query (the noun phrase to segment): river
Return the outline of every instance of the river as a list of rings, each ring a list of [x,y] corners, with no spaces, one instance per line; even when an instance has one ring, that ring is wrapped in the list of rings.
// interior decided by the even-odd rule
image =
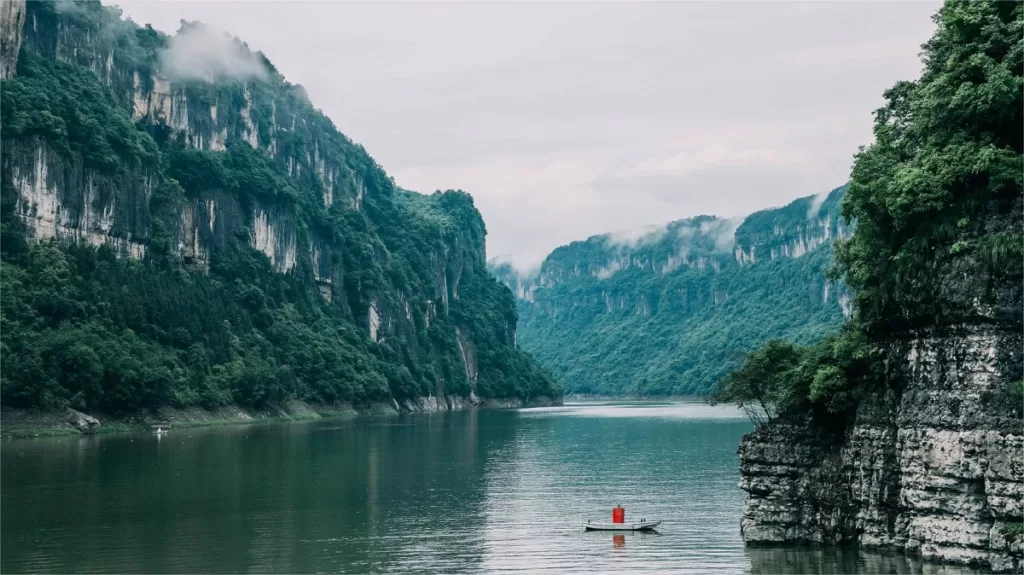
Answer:
[[[915,564],[897,555],[805,548],[744,549],[739,532],[744,496],[739,483],[736,446],[751,424],[734,408],[685,402],[589,402],[554,408],[428,413],[202,429],[173,429],[167,436],[121,434],[5,441],[0,450],[2,505],[0,509],[0,572],[519,572],[828,573],[834,572],[943,573],[945,567]],[[663,519],[659,534],[616,534],[581,530],[586,519],[608,521],[616,503],[626,507],[627,519]]]

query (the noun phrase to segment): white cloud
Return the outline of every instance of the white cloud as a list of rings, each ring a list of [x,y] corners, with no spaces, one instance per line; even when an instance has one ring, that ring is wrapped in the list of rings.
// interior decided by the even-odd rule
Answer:
[[[809,206],[807,216],[808,219],[816,217],[821,207],[830,194],[831,190],[825,190],[814,195]]]
[[[716,250],[724,252],[731,251],[735,244],[735,232],[744,219],[744,215],[726,219],[719,219],[708,222],[702,222],[700,228],[702,233],[708,235],[714,239]]]
[[[255,79],[266,80],[268,76],[268,70],[258,55],[253,53],[237,39],[226,33],[202,24],[184,24],[160,55],[161,71],[171,79],[182,80],[204,80],[214,78],[233,78],[243,80]]]
[[[609,245],[636,248],[642,246],[656,244],[664,238],[667,232],[666,225],[645,225],[639,227],[610,233],[605,236],[606,240]]]

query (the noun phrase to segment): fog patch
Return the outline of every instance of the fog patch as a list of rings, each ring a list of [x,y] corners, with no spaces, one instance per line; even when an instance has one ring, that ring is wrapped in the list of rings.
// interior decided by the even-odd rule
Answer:
[[[199,23],[189,23],[182,21],[182,25],[177,34],[171,38],[166,48],[160,52],[159,57],[162,72],[171,80],[211,80],[217,78],[231,78],[241,80],[267,80],[269,76],[267,68],[260,56],[250,51],[244,43],[227,33]]]
[[[830,191],[825,191],[814,195],[811,199],[807,214],[807,219],[813,219],[817,216],[822,206],[832,192]]]
[[[617,259],[612,261],[606,266],[600,269],[594,274],[598,279],[603,280],[610,278],[625,267],[625,263]]]
[[[299,84],[295,84],[297,85],[292,86],[292,92],[295,96],[306,104],[313,105],[312,101],[305,87]]]
[[[519,278],[523,280],[529,280],[539,276],[542,264],[546,256],[537,256],[531,252],[513,255],[514,254],[502,254],[494,256],[487,261],[488,266],[496,271],[501,267],[507,266]]]
[[[735,233],[740,224],[744,221],[745,217],[736,217],[728,219],[718,219],[702,222],[699,227],[701,233],[712,238],[717,251],[726,252],[731,251],[735,244]]]
[[[665,236],[668,231],[667,225],[647,225],[627,230],[609,233],[603,236],[607,245],[612,246],[632,248],[655,244],[661,241]]]

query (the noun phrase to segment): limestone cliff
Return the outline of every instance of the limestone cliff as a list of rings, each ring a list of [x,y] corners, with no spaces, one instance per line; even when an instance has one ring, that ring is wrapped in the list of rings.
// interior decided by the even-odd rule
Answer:
[[[742,488],[749,494],[741,525],[744,539],[751,544],[791,542],[847,543],[896,548],[927,559],[984,566],[1000,572],[1018,572],[1024,565],[1024,426],[1024,405],[1009,392],[1024,374],[1024,327],[1021,314],[1024,296],[1018,262],[1005,268],[993,267],[981,257],[939,259],[931,269],[931,294],[925,305],[905,305],[889,318],[888,329],[871,335],[885,354],[885,379],[866,389],[852,419],[829,432],[814,424],[775,423],[747,435],[740,446]],[[977,229],[1003,233],[1020,230],[1024,199],[1019,194],[1005,202],[990,202]]]
[[[360,330],[366,343],[352,342],[359,351],[322,349],[325,364],[337,371],[337,353],[349,356],[348,373],[367,379],[359,385],[312,371],[300,378],[298,390],[322,377],[321,391],[286,391],[312,401],[390,401],[409,407],[451,408],[488,398],[559,397],[556,385],[504,335],[517,319],[511,295],[488,276],[484,261],[485,227],[468,194],[456,190],[426,196],[399,189],[375,161],[312,105],[303,89],[286,81],[266,58],[237,39],[197,23],[184,23],[173,37],[120,18],[119,10],[91,2],[31,2],[3,0],[0,33],[0,67],[4,80],[3,185],[6,232],[37,245],[53,239],[61,247],[88,245],[109,250],[123,262],[135,259],[161,275],[170,267],[186,272],[166,279],[188,290],[204,284],[231,309],[237,304],[252,310],[224,315],[236,337],[271,328],[271,315],[298,312],[304,325],[315,329]],[[180,341],[221,349],[218,362],[238,361],[237,345],[213,342],[211,328],[195,317],[187,323],[152,308],[126,329],[159,339],[180,327]],[[21,349],[5,349],[5,359],[41,353],[29,337]],[[271,369],[291,371],[301,359],[280,355]],[[87,401],[67,388],[57,394],[104,406],[106,391]],[[163,305],[148,294],[137,294],[148,307]],[[26,390],[26,402],[49,402]],[[4,382],[6,386],[32,388],[33,382]],[[12,251],[10,265],[29,267]],[[55,373],[55,386],[65,386],[66,374]],[[480,361],[462,350],[481,348]],[[266,354],[252,350],[253,361]]]
[[[919,333],[892,344],[890,362],[898,368],[904,384],[880,391],[859,407],[854,424],[839,438],[803,425],[771,425],[747,435],[740,446],[742,487],[749,494],[741,528],[747,543],[813,542],[840,543],[896,547],[926,558],[988,566],[997,571],[1018,571],[1022,564],[1022,537],[1010,534],[1010,526],[1022,522],[1024,490],[1024,433],[1019,416],[1000,404],[1000,380],[1019,375],[1022,340],[1019,329],[959,326],[942,333]]]
[[[18,53],[20,49],[23,28],[25,23],[26,9],[26,0],[10,0],[0,3],[0,79],[6,79],[12,77],[16,67]]]
[[[1020,169],[1024,154],[1021,131],[1024,96],[1020,90],[1003,91],[1005,85],[1023,86],[1024,5],[986,0],[947,0],[934,16],[935,33],[921,48],[922,73],[917,80],[899,82],[884,93],[885,105],[875,112],[874,142],[857,153],[842,208],[845,218],[858,222],[855,232],[837,249],[837,266],[854,294],[855,310],[850,328],[839,337],[866,343],[852,363],[829,351],[789,369],[781,357],[766,361],[756,374],[762,389],[734,396],[779,408],[773,421],[745,437],[740,447],[742,487],[749,494],[741,528],[747,543],[814,541],[891,547],[929,559],[980,566],[1001,572],[1020,572],[1024,564],[1024,316],[1024,184]],[[831,353],[835,362],[816,363]]]

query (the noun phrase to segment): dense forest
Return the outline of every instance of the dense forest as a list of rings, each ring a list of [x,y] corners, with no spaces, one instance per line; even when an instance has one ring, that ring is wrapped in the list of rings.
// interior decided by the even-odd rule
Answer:
[[[702,216],[626,234],[604,234],[558,248],[547,257],[537,275],[524,277],[499,260],[490,262],[491,270],[517,294],[520,319],[519,343],[553,371],[568,393],[619,395],[705,395],[742,360],[745,353],[776,337],[809,344],[821,339],[841,325],[849,297],[844,286],[825,277],[832,260],[831,239],[851,233],[838,213],[845,186],[829,192],[799,199],[783,207],[754,213],[740,221]]]
[[[1008,349],[991,349],[1004,367],[995,393],[988,393],[992,413],[1015,413],[1019,420],[1024,399],[1019,340],[1022,329],[1022,279],[1024,275],[1024,138],[1021,131],[1024,81],[1024,5],[1019,3],[948,1],[936,15],[937,32],[923,47],[924,70],[919,80],[899,82],[885,93],[886,104],[875,113],[875,142],[857,154],[850,184],[841,206],[844,218],[858,223],[851,237],[837,241],[837,274],[855,292],[853,322],[813,347],[783,337],[750,354],[740,368],[721,381],[716,397],[750,408],[760,420],[803,418],[810,412],[818,423],[844,426],[843,414],[852,415],[860,399],[888,385],[900,386],[885,353],[902,338],[962,336],[979,327],[1015,335],[1007,338]]]
[[[247,67],[200,61],[188,62],[188,74],[169,70],[167,56],[175,51],[175,38],[120,18],[119,10],[95,3],[32,2],[14,6],[25,26],[5,26],[5,54],[13,44],[17,60],[0,83],[3,157],[0,298],[0,398],[5,406],[129,412],[156,406],[270,406],[292,399],[360,404],[422,397],[530,399],[561,394],[551,377],[515,345],[517,314],[511,293],[486,272],[484,257],[485,226],[468,193],[452,190],[427,196],[399,189],[363,148],[345,137],[310,103],[301,87],[289,84],[262,55],[197,23],[183,23],[177,35],[195,43],[214,37]]]

